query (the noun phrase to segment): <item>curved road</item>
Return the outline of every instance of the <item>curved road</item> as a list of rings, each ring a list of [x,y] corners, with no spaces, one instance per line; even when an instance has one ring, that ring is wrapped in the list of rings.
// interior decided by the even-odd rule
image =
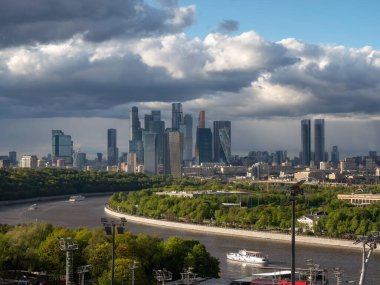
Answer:
[[[254,250],[258,250],[268,254],[271,262],[268,266],[279,267],[290,267],[291,246],[287,243],[265,240],[235,237],[217,236],[205,233],[177,230],[144,225],[128,222],[127,227],[133,234],[145,233],[166,238],[173,235],[188,239],[196,239],[206,246],[209,252],[220,260],[221,277],[228,279],[241,277],[266,270],[262,268],[235,262],[230,262],[226,260],[225,256],[228,251],[237,251],[244,248]],[[83,201],[71,203],[66,200],[39,202],[37,210],[28,210],[29,204],[22,204],[7,206],[0,206],[0,223],[17,224],[38,221],[45,221],[57,225],[74,228],[86,226],[91,227],[100,227],[100,218],[106,216],[104,212],[104,205],[108,196],[87,198]],[[361,266],[361,250],[327,248],[316,246],[297,245],[296,262],[296,267],[306,267],[305,263],[307,259],[311,259],[322,267],[329,269],[330,284],[336,283],[332,269],[338,266],[344,270],[343,280],[358,280]],[[380,285],[380,255],[378,251],[372,258],[369,265],[366,285]]]

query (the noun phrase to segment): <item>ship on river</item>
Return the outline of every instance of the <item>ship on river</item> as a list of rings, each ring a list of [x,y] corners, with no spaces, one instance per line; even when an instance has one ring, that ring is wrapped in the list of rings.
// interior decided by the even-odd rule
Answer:
[[[231,252],[227,253],[227,259],[235,261],[256,264],[265,264],[269,263],[269,261],[268,257],[261,252],[255,251],[250,251],[243,249],[236,252]]]

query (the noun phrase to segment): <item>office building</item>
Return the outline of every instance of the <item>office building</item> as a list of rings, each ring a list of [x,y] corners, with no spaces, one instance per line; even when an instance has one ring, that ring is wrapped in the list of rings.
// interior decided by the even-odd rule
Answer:
[[[116,129],[108,129],[107,132],[107,165],[110,166],[117,165],[118,163],[118,157],[117,138],[117,133]]]
[[[19,167],[20,166],[22,168],[30,168],[34,169],[37,168],[37,163],[38,159],[36,155],[23,155],[21,158]]]
[[[137,167],[137,162],[136,153],[129,153],[128,158],[128,165],[127,172],[130,173],[136,173]]]
[[[165,133],[165,174],[172,175],[173,177],[180,178],[182,175],[183,147],[183,140],[184,136],[182,132],[176,131],[170,131]]]
[[[183,121],[183,117],[182,104],[180,103],[172,103],[172,131],[178,131],[180,127],[180,125]]]
[[[73,157],[73,167],[78,169],[83,170],[85,168],[86,164],[86,153],[82,153],[79,149],[78,151],[74,152]]]
[[[207,162],[212,162],[212,133],[210,128],[197,128],[196,138],[197,138],[196,144],[197,148],[196,155],[196,160],[198,164],[204,163]]]
[[[325,124],[324,119],[316,119],[314,122],[314,161],[315,165],[319,165],[319,163],[325,159]]]
[[[310,120],[306,119],[305,119],[301,121],[301,143],[302,147],[301,158],[301,165],[308,166],[310,165],[311,157],[311,129]]]
[[[56,161],[59,160],[63,160],[65,165],[72,165],[73,161],[72,154],[73,156],[73,142],[70,135],[66,135],[60,130],[52,130],[52,161],[53,165],[56,165]]]
[[[100,163],[102,162],[103,157],[103,153],[97,153],[97,162]]]
[[[198,126],[196,127],[201,128],[205,128],[205,111],[203,110],[199,112],[198,119]]]
[[[145,132],[144,130],[143,134],[144,154],[144,173],[148,175],[155,175],[157,172],[157,136],[155,133]]]
[[[231,154],[231,121],[213,121],[213,151],[214,155],[213,158],[214,162],[222,162],[228,165],[230,164]]]
[[[190,114],[186,114],[183,119],[183,123],[180,124],[180,130],[184,135],[183,156],[184,164],[190,166],[193,159],[193,120],[191,115]]]
[[[15,166],[17,165],[17,155],[16,151],[10,151],[9,153],[9,157],[8,155],[9,159],[10,165]]]
[[[139,164],[143,163],[144,156],[144,152],[142,138],[142,132],[140,120],[139,121],[138,108],[135,106],[133,106],[130,111],[130,118],[129,122],[130,124],[130,133],[129,148],[129,152],[131,153],[135,153],[136,155],[137,163]]]
[[[161,120],[161,112],[157,110],[153,110],[150,114],[144,116],[145,120],[144,124],[145,128],[142,134],[143,138],[144,160],[144,173],[149,175],[160,174],[160,170],[164,163],[164,144],[165,122]]]

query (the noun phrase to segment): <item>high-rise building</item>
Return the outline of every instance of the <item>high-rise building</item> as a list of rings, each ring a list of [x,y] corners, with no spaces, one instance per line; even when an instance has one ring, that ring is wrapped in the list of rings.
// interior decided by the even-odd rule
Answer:
[[[140,120],[139,121],[138,108],[135,106],[133,106],[130,111],[130,118],[129,122],[130,124],[130,134],[129,147],[129,151],[130,153],[134,153],[136,154],[137,164],[139,164],[143,163],[144,156],[144,152],[142,138],[142,132]]]
[[[9,153],[9,157],[10,165],[14,166],[17,165],[17,155],[16,151],[10,151]]]
[[[196,146],[197,144],[196,159],[197,163],[200,164],[206,162],[212,162],[212,133],[210,128],[197,128],[196,139],[197,137]]]
[[[319,165],[320,161],[324,161],[325,155],[325,124],[324,119],[316,119],[314,122],[314,161],[315,165]]]
[[[118,157],[117,138],[117,133],[116,129],[108,129],[107,132],[107,165],[110,166],[117,165],[118,163]]]
[[[172,103],[172,131],[178,131],[180,127],[180,125],[183,121],[183,117],[182,104],[180,103]]]
[[[97,160],[100,164],[102,162],[103,154],[101,153],[97,153]]]
[[[201,128],[205,128],[205,111],[203,110],[199,112],[198,119],[198,126],[196,127]]]
[[[81,170],[85,168],[86,162],[86,153],[82,153],[79,149],[78,151],[74,152],[73,157],[73,167],[76,168],[81,169]]]
[[[184,134],[178,131],[170,131],[165,133],[165,174],[172,175],[173,177],[180,178],[182,175],[183,148],[183,140]]]
[[[190,114],[186,114],[183,119],[183,123],[180,124],[180,130],[184,135],[183,157],[185,164],[190,166],[191,162],[193,158],[193,120],[191,115]]]
[[[130,111],[130,140],[134,141],[141,140],[141,126],[138,113],[138,107],[134,106],[133,106]]]
[[[305,119],[301,121],[301,142],[302,146],[301,159],[301,164],[305,166],[309,166],[310,165],[311,157],[311,128],[310,121],[309,119]]]
[[[73,142],[70,135],[66,135],[60,130],[52,130],[52,158],[53,164],[56,164],[57,159],[58,160],[63,160],[65,165],[72,165],[73,161],[72,154],[73,156]]]
[[[155,175],[157,172],[157,135],[154,133],[152,133],[144,131],[143,133],[144,155],[144,173],[148,175]]]
[[[230,164],[231,154],[231,121],[213,121],[213,147],[214,157],[213,155],[214,162],[222,162],[228,165]]]
[[[331,161],[334,166],[337,166],[339,163],[339,153],[338,146],[333,146],[332,148],[331,157]]]

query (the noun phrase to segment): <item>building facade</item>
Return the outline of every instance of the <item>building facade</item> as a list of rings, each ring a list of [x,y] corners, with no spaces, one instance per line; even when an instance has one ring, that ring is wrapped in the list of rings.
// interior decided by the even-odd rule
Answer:
[[[60,130],[52,130],[52,159],[53,165],[56,165],[56,161],[59,160],[63,160],[65,165],[69,165],[68,166],[72,165],[73,161],[73,142],[70,135],[66,135]]]
[[[213,158],[214,162],[222,162],[228,165],[230,164],[231,154],[231,121],[213,121]]]
[[[183,148],[183,133],[176,131],[170,131],[165,133],[165,174],[172,175],[173,177],[180,178],[182,175]]]
[[[117,138],[117,130],[115,129],[108,129],[107,132],[107,164],[108,166],[117,165],[118,163],[118,157]]]
[[[310,120],[306,119],[305,119],[301,121],[301,144],[302,148],[301,155],[301,165],[308,166],[310,165],[311,157],[311,127]]]
[[[320,161],[325,161],[325,123],[324,119],[316,119],[314,122],[314,161],[315,165],[319,165]]]
[[[37,168],[38,163],[38,159],[36,155],[23,155],[20,161],[20,165],[18,165],[22,168],[30,168],[34,169]]]

